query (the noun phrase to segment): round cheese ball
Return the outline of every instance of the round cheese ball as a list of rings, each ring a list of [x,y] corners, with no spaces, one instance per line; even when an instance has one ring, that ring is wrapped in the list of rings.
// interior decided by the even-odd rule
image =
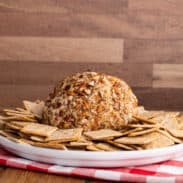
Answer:
[[[100,73],[92,72],[85,72],[81,73],[78,73],[72,76],[66,78],[62,81],[58,83],[54,90],[49,96],[45,103],[45,106],[43,112],[43,118],[45,123],[51,125],[56,126],[63,129],[68,128],[72,128],[81,127],[85,131],[101,129],[107,128],[121,130],[128,122],[131,117],[137,106],[137,98],[133,93],[130,87],[122,80],[118,78],[108,75]]]

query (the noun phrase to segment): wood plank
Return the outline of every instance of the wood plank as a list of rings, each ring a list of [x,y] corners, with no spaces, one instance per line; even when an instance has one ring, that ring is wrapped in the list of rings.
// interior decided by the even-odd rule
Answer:
[[[63,176],[61,175],[57,176],[57,175],[43,173],[37,172],[35,172],[24,170],[12,168],[6,168],[2,173],[1,171],[0,182],[7,183],[11,183],[15,181],[16,179],[18,182],[19,183],[33,183],[37,182],[42,183],[53,183],[51,182],[58,183],[62,182],[69,183],[75,182],[78,183],[85,183],[85,180],[80,178],[76,178]]]
[[[153,88],[183,88],[183,64],[154,64],[153,67]]]
[[[31,100],[33,101],[38,99],[42,100],[46,99],[46,98],[50,92],[53,88],[53,86],[43,85],[36,85],[38,86],[32,85],[0,85],[0,108],[22,106],[22,100],[27,99],[27,100]]]
[[[69,75],[71,75],[77,72],[90,71],[94,71],[101,72],[113,75],[121,78],[125,80],[130,86],[147,87],[152,87],[152,64],[145,64],[123,63],[125,64],[115,63],[112,64],[108,63],[69,63],[65,62],[61,63],[51,62],[25,62],[13,61],[15,62],[7,61],[0,61],[0,84],[25,85],[23,84],[38,85],[49,85],[56,84],[60,80],[64,78]]]
[[[7,169],[3,169],[5,170],[1,172],[0,181],[1,182],[11,183],[15,181],[15,180],[19,180],[19,183],[27,182],[26,181],[26,173],[28,172],[20,170],[11,168],[10,169],[6,168]]]
[[[139,100],[139,104],[144,106],[149,109],[160,109],[173,110],[177,110],[182,111],[183,101],[182,95],[183,91],[183,89],[169,88],[153,88],[133,87],[133,90],[137,96]],[[22,106],[22,100],[26,99],[28,100],[45,99],[50,91],[52,90],[53,86],[47,85],[36,85],[38,86],[32,85],[0,85],[0,108]]]
[[[35,37],[0,37],[0,61],[2,60],[15,61],[13,60],[29,61],[27,60],[36,61],[49,61],[60,62],[64,61],[71,62],[95,62],[118,63],[122,63],[123,57],[123,39],[86,38],[57,38]]]
[[[124,57],[124,62],[129,63],[135,63],[133,62],[140,63],[182,63],[183,57],[183,41],[182,39],[178,40],[152,40],[146,39],[148,40],[138,39],[127,39],[129,40],[125,40]]]
[[[79,37],[108,37],[137,38],[154,39],[171,38],[171,30],[167,29],[165,30],[165,24],[167,17],[155,15],[156,14],[147,13],[132,11],[124,12],[117,14],[102,14],[80,13],[38,13],[14,12],[0,12],[0,20],[1,24],[0,35],[23,36],[56,36]],[[178,26],[180,29],[174,32],[173,38],[182,38],[182,27],[183,22],[180,21]],[[182,17],[174,17],[182,20]]]
[[[79,13],[93,13],[97,14],[110,13],[120,13],[126,10],[128,5],[128,1],[126,0],[114,0],[116,1],[110,0],[66,0],[68,1],[62,0],[41,0],[33,1],[29,0],[29,1],[20,0],[15,2],[16,1],[8,0],[1,0],[0,3],[0,9],[5,11],[24,12],[40,12],[54,12],[60,13],[58,12],[67,13],[74,13],[72,12]]]
[[[0,31],[0,35],[15,35],[27,36],[25,35],[34,36],[63,36],[86,37],[120,37],[142,39],[182,39],[183,37],[182,33],[183,29],[183,15],[168,15],[166,14],[160,15],[154,11],[142,11],[137,9],[129,8],[128,11],[122,11],[118,9],[127,3],[125,2],[120,6],[121,1],[115,5],[115,2],[113,8],[112,4],[112,0],[107,0],[110,2],[105,4],[104,1],[95,4],[93,3],[83,3],[82,7],[80,3],[69,3],[71,2],[64,3],[65,9],[59,9],[59,7],[62,7],[61,3],[55,6],[60,10],[55,12],[44,12],[44,5],[43,8],[43,13],[41,10],[37,12],[16,11],[12,8],[6,9],[1,10],[0,17],[1,27]],[[101,9],[101,13],[97,13],[100,11],[96,8]],[[34,6],[34,2],[30,7]],[[72,7],[75,5],[74,10]]]
[[[182,7],[183,5],[183,1],[181,0],[155,0],[151,1],[143,0],[128,0],[128,6],[130,10],[136,10],[152,12],[152,13],[160,15],[183,15]]]
[[[183,101],[183,96],[182,98],[183,90],[183,89],[169,88],[133,88],[133,89],[139,100],[139,104],[146,106],[144,107],[148,109],[165,110],[182,111]]]

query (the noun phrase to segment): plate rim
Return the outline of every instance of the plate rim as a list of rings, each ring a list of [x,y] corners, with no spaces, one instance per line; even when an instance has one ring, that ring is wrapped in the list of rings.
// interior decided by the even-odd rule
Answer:
[[[0,135],[0,145],[5,148],[5,149],[10,147],[12,150],[12,147],[16,149],[18,151],[29,151],[30,149],[31,154],[41,155],[45,155],[53,158],[58,156],[59,154],[63,159],[84,160],[112,160],[134,159],[141,158],[150,158],[158,156],[162,156],[163,154],[174,153],[178,150],[181,149],[183,150],[183,144],[177,144],[172,146],[154,149],[143,150],[125,151],[108,152],[102,151],[92,151],[72,150],[64,150],[48,148],[39,147],[28,144],[18,143],[8,139],[7,138]],[[61,156],[65,155],[64,156],[64,157]]]

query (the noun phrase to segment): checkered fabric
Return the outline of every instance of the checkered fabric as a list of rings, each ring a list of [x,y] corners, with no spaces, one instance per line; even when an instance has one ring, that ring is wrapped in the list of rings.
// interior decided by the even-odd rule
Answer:
[[[178,158],[164,162],[160,163],[143,166],[126,168],[87,168],[71,167],[67,167],[56,165],[41,163],[33,161],[18,157],[6,151],[0,147],[0,164],[5,166],[14,167],[22,169],[37,171],[56,174],[72,176],[76,176],[90,178],[107,180],[114,181],[136,182],[145,183],[183,183],[183,158]]]

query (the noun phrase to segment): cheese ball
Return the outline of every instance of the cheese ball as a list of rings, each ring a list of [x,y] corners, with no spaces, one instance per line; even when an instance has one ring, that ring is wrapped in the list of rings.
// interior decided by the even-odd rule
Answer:
[[[122,80],[118,78],[108,75],[102,73],[90,72],[85,72],[81,73],[78,73],[72,76],[67,77],[56,86],[45,102],[45,106],[43,112],[43,117],[44,123],[64,129],[80,127],[85,131],[95,130],[108,128],[118,130],[122,129],[129,121],[131,117],[137,106],[137,98],[133,93],[130,87]]]

